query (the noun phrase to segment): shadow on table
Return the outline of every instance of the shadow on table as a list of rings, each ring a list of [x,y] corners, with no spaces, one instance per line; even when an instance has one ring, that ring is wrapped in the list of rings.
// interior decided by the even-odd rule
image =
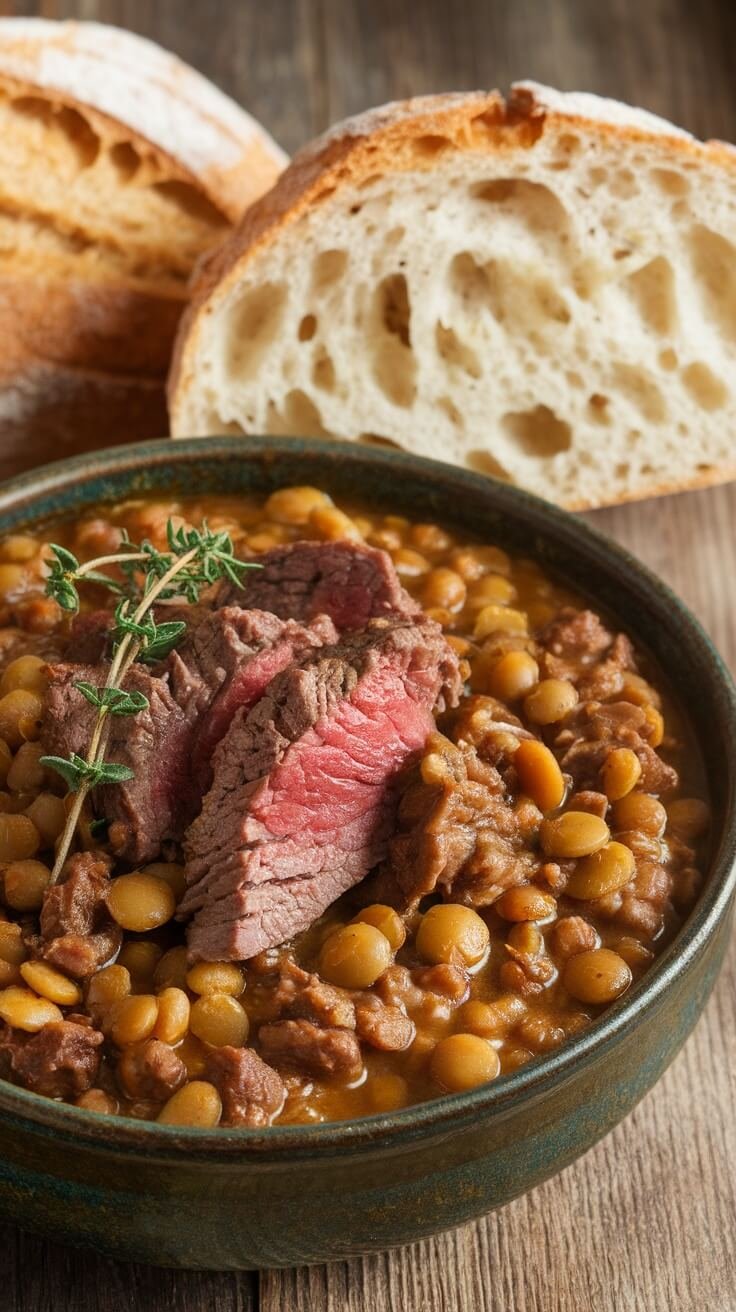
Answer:
[[[228,1312],[256,1312],[257,1275],[248,1273],[187,1272],[112,1261],[88,1251],[53,1243],[9,1225],[0,1226],[0,1312],[122,1312]]]

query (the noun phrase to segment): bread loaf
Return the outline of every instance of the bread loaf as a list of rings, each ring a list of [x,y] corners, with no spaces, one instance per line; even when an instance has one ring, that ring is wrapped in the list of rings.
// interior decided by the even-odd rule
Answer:
[[[58,455],[127,438],[160,435],[165,429],[164,383],[176,326],[186,300],[188,280],[196,260],[222,240],[248,203],[272,184],[286,157],[255,121],[197,73],[151,43],[126,32],[97,24],[2,18],[0,30],[0,472],[49,457],[58,442]]]
[[[736,475],[736,150],[720,142],[703,143],[651,114],[584,94],[565,95],[527,82],[514,87],[507,101],[497,92],[430,97],[387,106],[341,124],[297,156],[272,190],[249,210],[238,230],[204,269],[180,329],[168,391],[173,435],[217,433],[320,434],[367,442],[381,441],[508,479],[569,507],[588,507],[721,480]]]

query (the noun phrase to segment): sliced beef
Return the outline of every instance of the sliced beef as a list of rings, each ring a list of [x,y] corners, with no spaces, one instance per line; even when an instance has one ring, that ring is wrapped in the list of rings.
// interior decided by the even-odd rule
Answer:
[[[3,1023],[0,1029],[0,1068],[4,1078],[9,1078],[31,1091],[48,1097],[70,1099],[86,1091],[95,1083],[101,1060],[100,1046],[104,1036],[93,1028],[66,1020],[46,1023],[37,1033],[31,1034],[12,1029]]]
[[[86,978],[107,962],[119,949],[122,939],[122,931],[112,920],[106,908],[106,896],[109,884],[110,862],[106,856],[97,852],[76,854],[67,863],[62,879],[46,891],[40,915],[40,935],[30,943],[37,955],[77,979]]]
[[[284,620],[262,610],[243,610],[233,607],[225,607],[206,615],[192,631],[185,644],[168,657],[172,688],[178,703],[183,705],[183,689],[187,681],[202,681],[206,692],[198,694],[196,724],[191,746],[191,760],[196,781],[197,809],[203,793],[211,783],[211,758],[215,748],[229,727],[235,712],[242,707],[250,707],[262,696],[272,679],[305,651],[337,642],[338,635],[332,620],[319,613],[308,627],[290,619]],[[206,714],[200,713],[204,702]]]
[[[359,881],[385,855],[394,820],[397,774],[411,753],[422,747],[433,728],[432,709],[444,688],[450,701],[460,692],[457,660],[435,623],[376,620],[335,646],[311,653],[274,679],[265,696],[249,711],[239,711],[213,759],[215,781],[185,839],[188,889],[180,906],[180,915],[197,913],[190,929],[190,948],[193,959],[246,959],[307,927],[344,891]]]
[[[162,1102],[168,1099],[187,1079],[187,1070],[181,1058],[168,1044],[156,1039],[150,1039],[131,1045],[124,1049],[117,1067],[117,1078],[122,1090],[129,1098]]]
[[[186,715],[174,700],[167,679],[158,677],[141,665],[134,665],[125,679],[126,690],[142,693],[149,701],[148,709],[133,716],[113,717],[106,759],[132,768],[135,774],[129,781],[95,789],[91,797],[97,814],[105,817],[116,827],[111,837],[118,855],[135,863],[154,859],[159,853],[162,840],[175,832],[177,799],[187,780],[189,727]],[[68,756],[70,752],[86,754],[97,712],[74,685],[82,679],[99,688],[105,684],[107,665],[80,666],[66,663],[50,667],[50,679],[42,735],[44,747],[49,754]]]
[[[222,1102],[222,1126],[268,1126],[283,1106],[286,1093],[284,1083],[276,1071],[259,1057],[253,1049],[224,1046],[210,1050],[205,1076],[218,1088]]]
[[[280,1069],[291,1070],[301,1074],[306,1073],[319,1078],[338,1078],[348,1082],[357,1078],[363,1068],[359,1041],[353,1031],[339,1028],[323,1028],[306,1019],[297,1019],[262,1025],[257,1036],[265,1060]]]
[[[342,541],[320,542],[304,541],[282,546],[252,558],[261,568],[247,575],[247,604],[282,617],[308,621],[321,614],[328,615],[341,630],[362,629],[373,617],[395,617],[416,618],[420,613],[419,606],[402,587],[390,557],[383,551],[354,542]],[[217,605],[239,600],[233,584],[225,583],[218,594]]]
[[[165,841],[178,840],[198,809],[202,794],[211,781],[209,758],[237,708],[257,701],[273,677],[299,653],[337,638],[333,624],[324,616],[308,627],[261,612],[225,606],[216,612],[194,607],[194,619],[180,648],[154,670],[135,664],[126,676],[125,688],[142,693],[149,701],[148,709],[132,717],[112,717],[107,759],[130,767],[135,772],[131,780],[93,792],[94,808],[111,822],[110,837],[116,854],[134,863],[155,859]],[[52,666],[43,733],[45,750],[53,754],[85,753],[97,713],[73,684],[83,679],[98,687],[104,685],[108,667],[103,663],[87,666],[66,663]]]

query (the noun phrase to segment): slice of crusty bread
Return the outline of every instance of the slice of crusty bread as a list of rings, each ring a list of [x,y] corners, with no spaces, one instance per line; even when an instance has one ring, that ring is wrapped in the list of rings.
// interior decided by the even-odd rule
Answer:
[[[164,420],[163,389],[173,339],[195,261],[225,237],[246,206],[272,184],[287,158],[257,123],[199,74],[153,44],[124,31],[91,23],[59,23],[35,19],[2,19],[0,29],[0,469],[31,463],[43,454],[41,435],[53,427],[71,447],[159,433]],[[64,397],[54,419],[53,395]]]
[[[701,143],[655,116],[586,94],[565,95],[528,83],[515,86],[507,102],[496,92],[432,97],[391,105],[340,125],[298,155],[271,192],[250,208],[236,234],[206,266],[180,329],[168,391],[173,435],[220,433],[322,434],[370,442],[380,440],[511,480],[570,507],[588,507],[721,480],[736,475],[736,151],[722,143]]]

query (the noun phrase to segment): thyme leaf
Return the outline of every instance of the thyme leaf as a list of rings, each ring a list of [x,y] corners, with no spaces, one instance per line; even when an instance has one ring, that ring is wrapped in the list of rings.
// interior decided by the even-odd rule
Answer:
[[[148,708],[149,704],[148,698],[142,693],[138,691],[128,691],[112,686],[107,686],[100,689],[85,681],[79,680],[73,684],[93,706],[107,710],[110,714],[118,716],[126,716],[136,714]]]
[[[71,791],[78,791],[83,783],[89,788],[93,788],[101,784],[124,782],[134,777],[134,771],[129,767],[119,763],[100,761],[88,761],[73,752],[66,758],[52,755],[39,758],[41,764],[59,774],[65,781]]]

